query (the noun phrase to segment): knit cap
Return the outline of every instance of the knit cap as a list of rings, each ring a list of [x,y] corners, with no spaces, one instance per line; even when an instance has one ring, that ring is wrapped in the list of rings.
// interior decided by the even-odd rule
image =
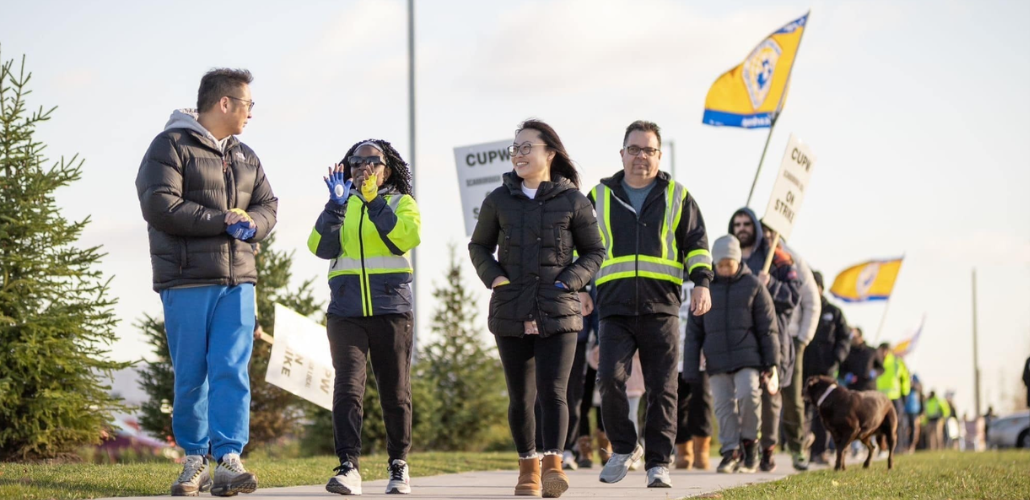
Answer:
[[[739,262],[742,258],[742,254],[739,241],[734,235],[726,235],[717,239],[713,244],[712,253],[713,260],[716,264],[723,259],[729,258]]]

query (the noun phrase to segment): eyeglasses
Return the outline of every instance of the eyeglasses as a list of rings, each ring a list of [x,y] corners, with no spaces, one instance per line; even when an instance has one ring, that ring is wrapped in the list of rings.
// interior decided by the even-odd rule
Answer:
[[[386,166],[382,156],[375,155],[373,156],[352,156],[347,159],[347,163],[353,168],[360,167],[367,165],[370,165],[374,167],[381,165]]]
[[[256,102],[252,100],[248,100],[232,96],[225,96],[229,98],[246,103],[247,103],[248,107],[248,111],[252,110]]]
[[[508,146],[507,150],[510,155],[514,155],[518,152],[522,155],[528,155],[532,150],[532,146],[540,146],[547,147],[547,144],[535,144],[525,143],[521,145],[515,144]]]
[[[642,148],[635,145],[631,145],[626,148],[626,152],[631,156],[637,156],[643,151],[647,157],[652,157],[656,155],[661,150],[654,148],[648,147]]]

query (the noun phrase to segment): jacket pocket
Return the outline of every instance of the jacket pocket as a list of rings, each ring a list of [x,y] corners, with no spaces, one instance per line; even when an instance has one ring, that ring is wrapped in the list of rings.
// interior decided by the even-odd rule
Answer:
[[[179,269],[179,275],[183,274],[183,270],[188,267],[188,253],[187,240],[183,238],[179,238],[178,241],[179,250],[180,250],[178,259]]]
[[[489,317],[512,320],[516,319],[519,294],[519,290],[514,284],[509,284],[497,286],[492,291],[489,306]]]
[[[560,266],[566,266],[566,257],[568,253],[565,247],[565,239],[563,236],[564,228],[560,226],[556,226],[553,228],[556,259],[556,263]]]

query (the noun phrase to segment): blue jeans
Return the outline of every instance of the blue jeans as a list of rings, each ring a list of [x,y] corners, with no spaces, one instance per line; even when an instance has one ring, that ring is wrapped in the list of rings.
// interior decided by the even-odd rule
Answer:
[[[249,438],[250,390],[248,367],[253,345],[253,334],[255,318],[255,297],[252,283],[235,286],[208,286],[161,290],[169,349],[174,371],[173,433],[177,443],[190,455],[207,455],[210,449],[215,460],[228,453],[241,453]]]

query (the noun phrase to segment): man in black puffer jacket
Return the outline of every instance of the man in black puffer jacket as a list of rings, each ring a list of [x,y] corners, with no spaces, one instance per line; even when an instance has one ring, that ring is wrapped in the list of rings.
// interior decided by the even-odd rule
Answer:
[[[201,78],[197,111],[175,111],[165,128],[152,142],[139,168],[136,184],[142,212],[148,226],[154,289],[161,294],[170,353],[175,374],[172,419],[175,440],[187,453],[183,472],[172,486],[172,496],[193,496],[210,488],[213,495],[224,496],[253,492],[257,486],[256,476],[245,471],[239,457],[249,438],[250,393],[248,367],[252,348],[255,317],[254,283],[257,279],[253,244],[265,239],[276,223],[277,203],[256,154],[234,136],[243,132],[253,106],[249,87],[252,77],[247,70],[215,69]],[[206,457],[209,453],[219,461],[211,480]]]
[[[713,396],[716,416],[719,421],[719,436],[723,460],[717,470],[721,473],[735,472],[739,468],[745,472],[754,472],[758,464],[758,433],[761,420],[761,396],[760,377],[768,377],[778,365],[780,352],[775,309],[769,292],[741,261],[741,249],[738,241],[732,234],[716,239],[712,252],[716,267],[716,277],[710,286],[713,307],[705,316],[691,316],[687,328],[683,375],[687,381],[700,380],[700,357],[703,350]]]

